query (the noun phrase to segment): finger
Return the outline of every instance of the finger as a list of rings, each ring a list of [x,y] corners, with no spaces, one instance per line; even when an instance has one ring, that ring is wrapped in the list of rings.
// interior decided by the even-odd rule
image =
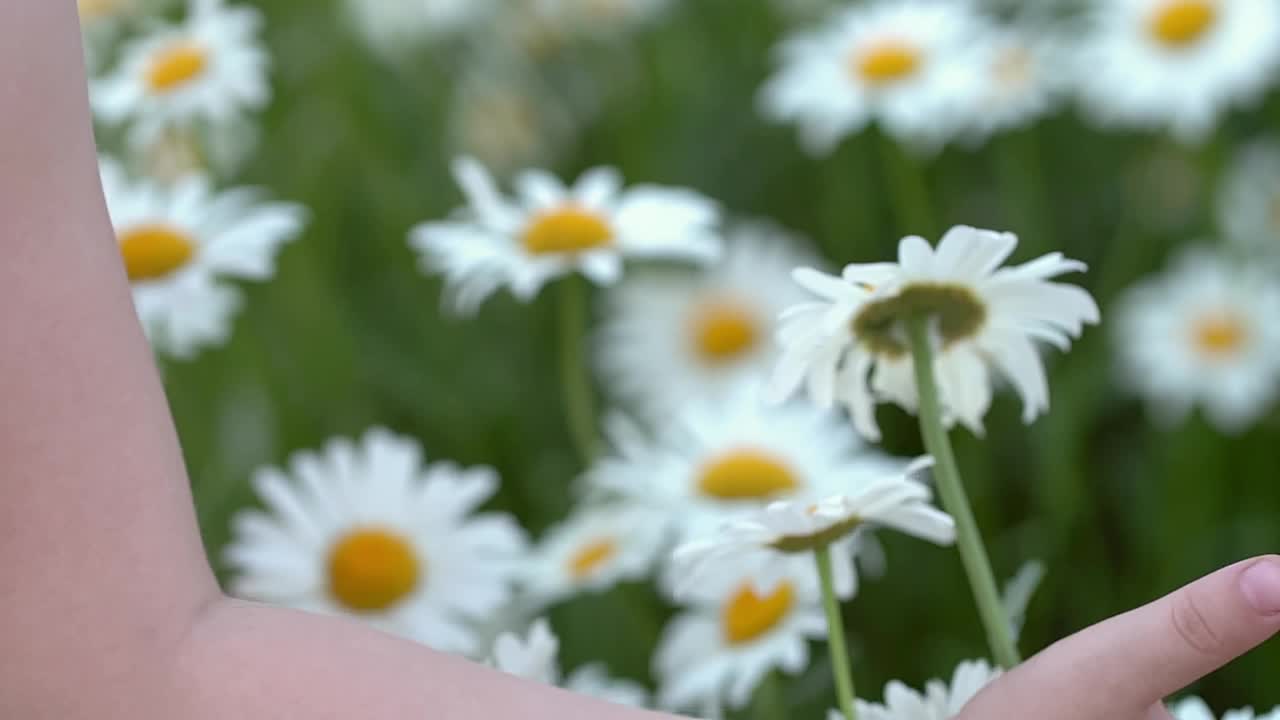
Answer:
[[[1150,604],[1087,629],[1056,644],[994,683],[966,708],[962,718],[1033,717],[1048,719],[1096,720],[1145,717],[1152,705],[1251,649],[1280,630],[1280,555],[1245,561],[1216,572]]]

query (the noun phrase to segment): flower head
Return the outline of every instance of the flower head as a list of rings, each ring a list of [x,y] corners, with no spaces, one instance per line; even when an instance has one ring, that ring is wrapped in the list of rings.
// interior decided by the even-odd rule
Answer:
[[[254,477],[254,485],[270,511],[246,510],[235,518],[236,538],[226,552],[227,562],[239,572],[232,589],[240,596],[313,611],[348,615],[447,652],[473,653],[479,648],[474,624],[508,603],[525,549],[525,537],[513,517],[475,512],[495,491],[499,480],[489,467],[464,470],[446,462],[423,467],[421,450],[415,441],[374,428],[357,445],[345,440],[332,440],[321,453],[295,454],[289,472],[265,468]]]
[[[891,681],[885,688],[883,704],[858,701],[858,717],[868,720],[948,720],[958,715],[966,704],[980,691],[1000,675],[1000,671],[984,660],[962,662],[955,670],[950,685],[941,680],[930,681],[922,694],[897,681]],[[836,714],[831,714],[831,720],[836,720]]]
[[[1280,145],[1272,141],[1255,141],[1241,148],[1222,182],[1218,205],[1221,226],[1229,240],[1246,250],[1274,259],[1280,256]]]
[[[494,645],[491,662],[494,667],[508,674],[549,685],[559,685],[572,692],[597,698],[621,705],[643,708],[648,702],[648,692],[635,683],[610,678],[602,664],[588,664],[576,670],[566,679],[562,679],[558,660],[559,642],[546,619],[538,619],[524,638],[510,632],[499,636]]]
[[[1093,298],[1081,288],[1048,281],[1063,273],[1083,270],[1085,266],[1055,252],[1019,266],[1000,267],[1017,246],[1015,235],[959,226],[951,229],[934,249],[922,237],[907,237],[900,242],[898,263],[849,264],[840,278],[802,267],[794,273],[797,281],[820,299],[787,309],[778,338],[784,349],[771,386],[775,399],[785,398],[805,384],[810,398],[825,408],[839,402],[848,407],[861,434],[873,440],[880,437],[873,410],[876,402],[891,401],[914,413],[918,403],[914,365],[905,323],[914,316],[927,318],[942,406],[949,422],[958,421],[979,434],[992,397],[992,371],[1008,378],[1024,400],[1024,421],[1031,422],[1049,407],[1048,384],[1035,341],[1044,341],[1065,350],[1086,323],[1097,323],[1100,315]]]
[[[691,191],[643,185],[624,190],[617,171],[599,167],[584,174],[571,189],[545,171],[529,170],[516,176],[517,200],[502,196],[487,171],[475,161],[465,157],[454,163],[454,172],[470,204],[456,219],[419,225],[411,234],[411,244],[419,251],[426,270],[443,273],[454,295],[454,305],[460,312],[473,312],[487,297],[505,284],[520,301],[530,301],[549,280],[577,271],[598,284],[613,284],[621,277],[623,257],[678,259],[705,262],[718,258],[721,246],[715,229],[720,215],[713,203]]]

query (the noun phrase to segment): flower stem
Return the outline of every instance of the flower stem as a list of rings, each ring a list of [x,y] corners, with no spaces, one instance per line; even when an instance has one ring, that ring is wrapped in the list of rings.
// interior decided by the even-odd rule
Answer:
[[[938,390],[935,378],[933,352],[928,329],[929,317],[916,314],[908,322],[919,400],[919,420],[926,447],[935,460],[934,473],[943,507],[956,521],[958,547],[987,636],[994,659],[1005,669],[1012,668],[1020,662],[1020,657],[1012,636],[1012,629],[1003,607],[986,551],[963,485],[948,434],[943,423]]]
[[[584,464],[589,464],[594,460],[598,441],[595,423],[595,413],[592,381],[585,363],[586,354],[585,339],[588,321],[586,287],[583,279],[570,276],[561,281],[559,301],[560,309],[560,350],[561,382],[570,435]]]
[[[854,685],[846,643],[846,637],[838,600],[834,587],[830,548],[825,546],[814,551],[820,580],[824,608],[828,625],[829,650],[839,706],[846,720],[856,720],[855,698]]]

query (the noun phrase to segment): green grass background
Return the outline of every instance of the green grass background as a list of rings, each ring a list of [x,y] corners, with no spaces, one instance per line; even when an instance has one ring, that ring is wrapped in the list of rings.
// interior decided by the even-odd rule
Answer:
[[[447,45],[389,65],[369,56],[329,1],[261,0],[275,63],[276,101],[262,117],[262,145],[240,178],[312,209],[305,235],[284,251],[276,279],[251,287],[232,342],[188,362],[165,362],[165,380],[191,471],[205,540],[216,561],[233,511],[254,502],[247,480],[253,468],[378,424],[421,438],[431,458],[496,465],[505,481],[495,507],[512,510],[536,533],[569,510],[568,484],[580,469],[565,429],[556,372],[556,316],[549,295],[526,307],[501,295],[472,320],[441,316],[439,280],[420,274],[404,239],[411,224],[442,216],[460,201],[449,175],[445,120],[456,78],[498,37],[483,27],[467,46]],[[1241,141],[1271,132],[1280,116],[1280,96],[1230,118],[1210,144],[1191,149],[1154,134],[1104,133],[1086,126],[1069,110],[974,150],[950,149],[921,165],[933,217],[895,201],[912,177],[898,150],[875,132],[862,133],[825,159],[802,154],[790,128],[768,126],[755,111],[754,94],[770,70],[770,49],[787,25],[764,0],[686,0],[655,27],[630,40],[570,48],[546,64],[527,68],[553,88],[584,78],[609,92],[600,110],[553,169],[568,177],[595,164],[616,164],[630,180],[688,185],[717,199],[734,214],[769,217],[814,239],[834,263],[887,259],[900,236],[963,223],[1017,231],[1025,238],[1015,261],[1058,248],[1091,264],[1083,283],[1100,299],[1105,317],[1120,290],[1160,266],[1177,246],[1214,235],[1214,192],[1224,164]],[[956,432],[961,463],[999,576],[1009,577],[1026,558],[1044,559],[1049,575],[1032,604],[1022,647],[1028,652],[1239,558],[1280,549],[1279,422],[1275,414],[1241,437],[1224,437],[1197,418],[1174,429],[1157,429],[1115,378],[1113,340],[1106,324],[1089,332],[1068,355],[1050,354],[1053,411],[1029,428],[1020,423],[1018,400],[1004,392],[989,417],[986,440]],[[889,574],[846,606],[859,689],[874,698],[891,677],[918,685],[965,658],[985,655],[983,635],[955,553],[888,536]],[[554,613],[567,665],[605,658],[616,673],[642,678],[665,610],[645,587],[575,600]],[[1272,643],[1198,686],[1217,708],[1280,704],[1280,643]],[[821,659],[780,697],[789,717],[816,717],[834,702],[826,665]],[[890,451],[922,452],[912,420],[892,408],[882,413]]]

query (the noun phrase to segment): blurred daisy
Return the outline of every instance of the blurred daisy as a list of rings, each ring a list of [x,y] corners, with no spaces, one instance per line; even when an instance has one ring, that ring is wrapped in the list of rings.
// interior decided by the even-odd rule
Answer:
[[[636,683],[611,678],[602,664],[588,664],[575,671],[562,681],[558,660],[559,642],[545,619],[538,619],[523,638],[511,632],[500,636],[495,643],[491,664],[498,669],[512,675],[548,685],[558,685],[570,691],[626,706],[643,707],[648,704],[648,692]]]
[[[1057,275],[1084,270],[1084,264],[1053,253],[1016,267],[999,267],[1016,249],[1015,235],[959,226],[948,231],[935,250],[923,238],[912,236],[900,241],[898,262],[847,265],[841,278],[802,268],[795,272],[796,280],[820,299],[788,309],[778,336],[784,350],[772,383],[775,399],[786,398],[805,383],[809,396],[823,408],[838,401],[848,407],[859,431],[872,441],[880,437],[873,406],[880,401],[891,401],[914,413],[919,401],[905,322],[915,312],[930,316],[940,400],[948,423],[958,421],[979,434],[992,398],[992,371],[998,372],[1011,382],[1024,400],[1023,420],[1029,423],[1049,408],[1049,392],[1044,368],[1036,347],[1037,339],[1066,350],[1085,324],[1099,322],[1099,311],[1092,297],[1081,288],[1048,281]]]
[[[1263,252],[1272,256],[1280,256],[1280,144],[1269,140],[1254,142],[1244,146],[1238,153],[1223,181],[1219,199],[1219,211],[1220,223],[1228,238],[1246,249]]]
[[[459,153],[474,156],[483,164],[502,174],[533,164],[552,162],[577,133],[575,118],[553,95],[554,89],[545,86],[541,79],[524,64],[512,62],[471,62],[464,68],[449,110],[449,143]]]
[[[793,238],[763,223],[737,226],[728,234],[723,260],[698,274],[634,273],[608,295],[604,321],[596,341],[596,360],[606,387],[643,408],[647,417],[660,418],[690,401],[722,397],[745,378],[761,376],[776,360],[777,350],[772,340],[777,316],[787,307],[805,299],[805,293],[789,279],[792,267],[816,264],[817,257]]]
[[[1225,432],[1242,432],[1272,406],[1280,379],[1280,327],[1274,320],[1280,316],[1280,286],[1266,269],[1238,263],[1204,248],[1186,252],[1167,273],[1145,281],[1118,300],[1115,338],[1126,383],[1145,396],[1158,419],[1170,423],[1181,420],[1195,405],[1202,405],[1210,421]]]
[[[590,507],[580,510],[563,523],[548,530],[526,564],[525,579],[526,590],[542,602],[554,602],[582,592],[605,590],[620,582],[642,579],[649,574],[666,539],[666,524],[662,517],[641,507],[615,505]]]
[[[1180,140],[1197,141],[1210,134],[1223,110],[1257,101],[1273,80],[1280,57],[1280,6],[1272,0],[1096,0],[1091,31],[1084,35],[1074,69],[1083,106],[1100,122],[1111,125],[1170,129]]]
[[[958,715],[966,704],[986,686],[1002,674],[985,660],[963,662],[956,668],[950,685],[941,680],[930,681],[922,694],[897,681],[891,681],[885,689],[883,705],[859,700],[857,704],[857,714],[860,720],[947,720]],[[838,720],[840,714],[832,712],[829,720]]]
[[[331,440],[321,453],[302,452],[293,457],[289,474],[269,467],[254,477],[254,485],[269,511],[245,510],[234,519],[235,539],[226,552],[227,563],[239,573],[232,584],[235,595],[311,611],[348,615],[446,652],[474,653],[479,647],[473,623],[500,609],[511,597],[511,588],[525,549],[523,532],[511,516],[475,512],[497,490],[498,476],[489,468],[462,469],[448,462],[425,466],[418,442],[374,428],[357,445],[344,439]]]
[[[669,419],[667,427],[652,441],[653,447],[601,462],[587,476],[591,484],[618,494],[625,500],[667,515],[680,542],[695,541],[719,529],[724,523],[763,509],[770,502],[787,499],[816,502],[863,482],[901,471],[905,463],[862,447],[836,415],[799,402],[771,408],[762,401],[756,382],[745,382],[721,401],[690,404]]]
[[[981,49],[980,85],[966,115],[963,136],[971,142],[983,142],[997,133],[1030,125],[1052,109],[1060,86],[1061,51],[1052,39],[1026,30],[1007,27],[989,32]]]
[[[826,154],[845,136],[859,132],[872,120],[878,120],[891,136],[913,143],[936,147],[957,133],[959,112],[972,105],[980,86],[982,52],[975,52],[987,43],[987,25],[967,4],[937,0],[878,0],[845,9],[831,18],[824,27],[788,39],[779,50],[781,68],[762,90],[759,106],[772,121],[797,123],[802,143],[813,154]]]
[[[253,7],[230,7],[221,0],[190,0],[186,20],[178,26],[161,28],[126,45],[122,60],[113,72],[93,84],[91,95],[96,112],[106,123],[132,122],[128,136],[135,145],[147,145],[168,128],[202,122],[216,124],[233,121],[246,111],[263,108],[271,97],[267,76],[269,57],[257,40],[263,16]]]
[[[88,70],[96,72],[106,53],[126,22],[136,14],[139,8],[140,0],[78,0],[77,4],[84,43]]]
[[[1169,710],[1176,720],[1215,720],[1216,717],[1206,703],[1198,697],[1188,697],[1170,706]],[[1265,714],[1256,714],[1251,708],[1229,711],[1222,716],[1222,720],[1280,720],[1280,706]]]
[[[654,656],[654,671],[659,683],[659,705],[672,710],[717,708],[724,705],[737,710],[747,705],[756,686],[774,669],[794,674],[809,665],[808,641],[826,637],[826,621],[820,606],[820,592],[812,562],[780,565],[771,562],[766,569],[746,558],[718,565],[683,597],[688,609],[674,618],[664,630]]]
[[[541,21],[562,28],[568,28],[581,34],[600,35],[637,28],[655,19],[671,6],[671,0],[534,0],[533,10]]]
[[[955,539],[955,524],[951,517],[932,505],[932,493],[929,487],[910,476],[933,465],[932,457],[913,462],[902,472],[863,482],[847,494],[832,496],[815,503],[803,501],[782,501],[771,504],[765,509],[728,522],[708,538],[687,543],[676,549],[674,573],[679,576],[676,592],[681,593],[716,565],[742,557],[760,555],[765,559],[794,554],[807,555],[818,549],[829,547],[847,554],[853,549],[844,540],[871,528],[882,526],[941,545],[951,545]],[[846,584],[842,597],[851,596],[857,587]],[[851,556],[836,564],[852,568]]]
[[[720,215],[714,203],[689,190],[640,185],[624,191],[620,175],[610,167],[588,170],[571,189],[546,171],[528,170],[516,177],[517,200],[513,201],[501,195],[487,171],[470,157],[456,160],[453,171],[470,205],[453,220],[425,223],[412,230],[410,243],[419,251],[426,270],[444,274],[459,312],[474,312],[485,299],[505,284],[520,301],[529,302],[548,281],[578,270],[597,284],[613,284],[621,277],[623,257],[662,258],[708,262],[718,258],[720,246],[716,228]]]
[[[239,305],[239,291],[219,282],[220,278],[268,279],[274,272],[275,258],[282,245],[300,233],[306,213],[299,205],[258,202],[258,192],[244,188],[215,194],[207,178],[190,174],[171,187],[162,187],[150,181],[131,182],[118,164],[105,158],[99,163],[103,188],[140,321],[156,348],[166,353],[186,358],[205,346],[223,343],[230,332],[231,319]]]
[[[392,54],[418,46],[434,38],[464,30],[493,11],[496,4],[491,0],[345,0],[345,11],[371,50],[383,54]]]

